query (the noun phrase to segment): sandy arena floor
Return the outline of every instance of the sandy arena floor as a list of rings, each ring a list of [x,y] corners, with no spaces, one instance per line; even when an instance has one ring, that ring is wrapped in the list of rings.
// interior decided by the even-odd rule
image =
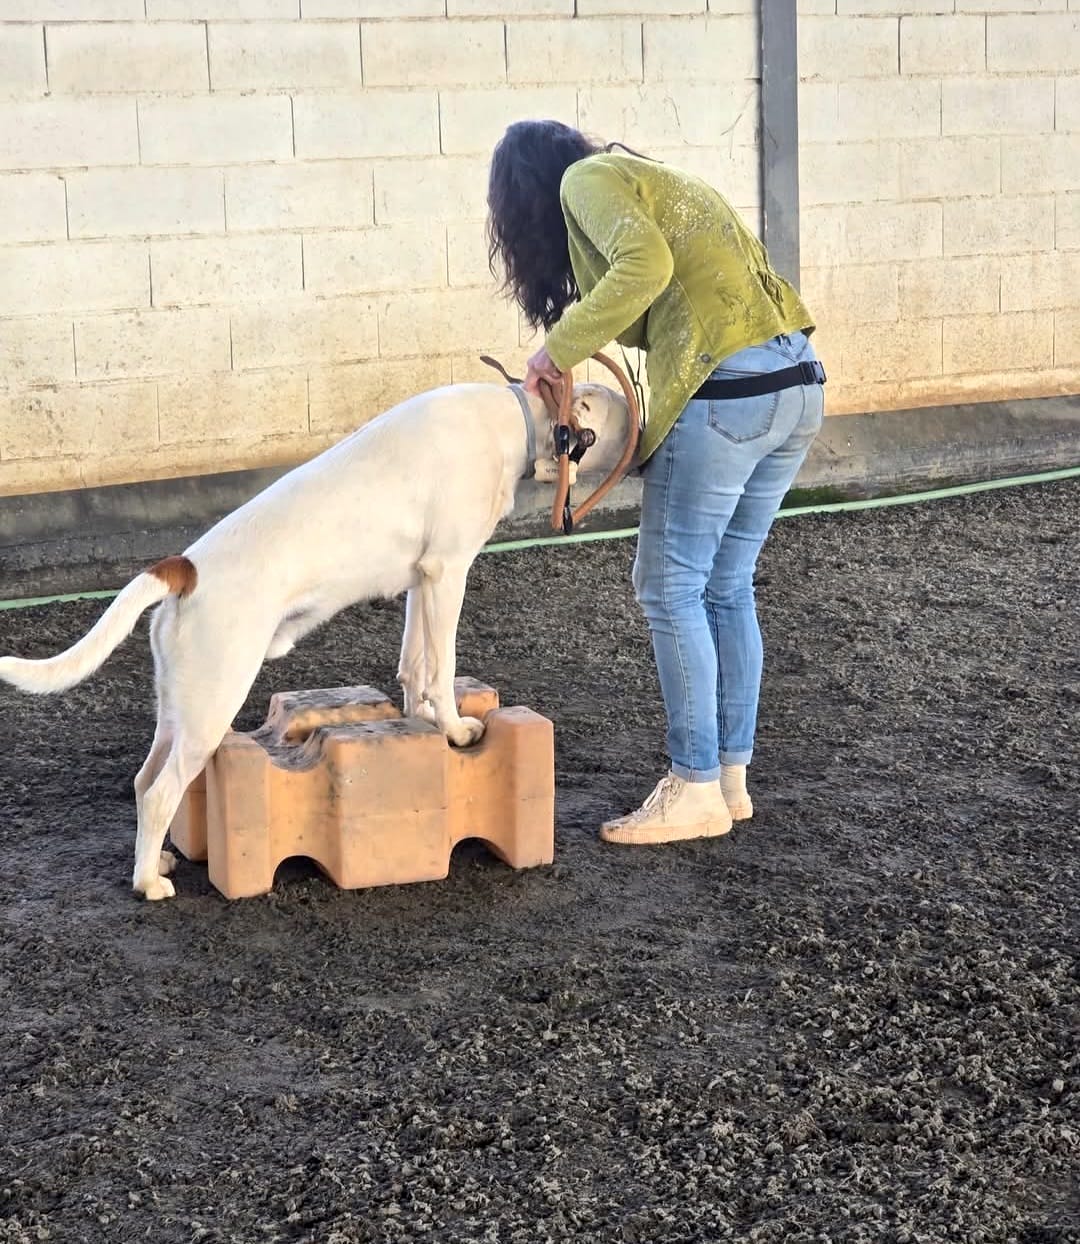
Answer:
[[[345,894],[303,863],[285,865],[272,896],[228,905],[207,884],[204,866],[181,862],[176,901],[144,905],[129,894],[134,821],[130,784],[152,735],[151,688],[145,622],[98,676],[62,699],[35,700],[0,690],[0,1241],[308,1242],[669,1242],[1073,1244],[1080,1240],[1080,868],[1076,843],[1080,810],[1080,483],[1059,483],[893,509],[782,520],[760,564],[759,594],[768,661],[753,786],[757,815],[725,839],[652,850],[607,847],[594,836],[600,819],[638,803],[664,769],[662,713],[645,630],[629,589],[632,540],[481,557],[472,572],[458,666],[556,721],[558,796],[556,864],[517,875],[465,843],[446,882]],[[402,604],[358,606],[264,672],[239,725],[259,724],[270,690],[369,682],[393,691]],[[75,640],[103,608],[92,601],[0,614],[0,650],[45,656]]]

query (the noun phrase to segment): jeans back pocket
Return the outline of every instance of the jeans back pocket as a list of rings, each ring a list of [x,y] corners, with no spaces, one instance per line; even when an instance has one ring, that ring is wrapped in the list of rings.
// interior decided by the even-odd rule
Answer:
[[[780,399],[780,391],[752,397],[724,400],[709,399],[708,404],[708,423],[712,429],[733,443],[740,443],[753,440],[766,435],[771,431]]]

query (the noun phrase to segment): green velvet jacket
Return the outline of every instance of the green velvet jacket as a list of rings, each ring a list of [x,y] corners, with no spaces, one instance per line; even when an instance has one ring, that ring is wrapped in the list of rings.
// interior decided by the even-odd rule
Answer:
[[[813,330],[813,320],[795,289],[770,267],[764,248],[718,191],[697,178],[660,163],[620,153],[600,153],[572,164],[562,177],[561,200],[568,229],[570,258],[581,297],[549,332],[545,343],[553,362],[563,370],[578,365],[613,340],[647,351],[650,408],[639,453],[642,462],[656,450],[697,388],[725,357],[778,335]]]

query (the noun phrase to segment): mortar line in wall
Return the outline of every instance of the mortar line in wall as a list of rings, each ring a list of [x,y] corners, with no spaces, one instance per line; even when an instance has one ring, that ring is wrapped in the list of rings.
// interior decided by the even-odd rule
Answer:
[[[206,50],[207,86],[208,92],[212,92],[213,90],[210,68],[209,22],[204,22],[204,34]]]
[[[44,23],[42,27],[43,53],[44,57],[44,66],[47,91],[49,87],[49,71],[48,54],[47,27]]]
[[[441,107],[441,90],[436,93],[437,119],[437,140],[439,153],[445,155],[443,144],[442,116]]]
[[[136,128],[138,163],[142,165],[141,148],[141,119],[139,107],[139,101],[137,97],[135,101],[136,115]]]
[[[358,20],[357,24],[358,52],[360,67],[360,86],[365,85],[364,56],[363,22]]]
[[[291,93],[289,96],[290,108],[290,118],[291,140],[292,156],[295,161],[296,155],[295,111],[294,101],[294,97]]]
[[[306,290],[306,276],[305,257],[304,234],[300,233],[300,240],[301,276],[301,286],[302,292]]]
[[[68,185],[66,177],[62,177],[61,180],[64,188],[65,206],[65,220],[66,236],[68,240],[71,240],[70,223],[70,209]]]
[[[76,329],[76,325],[73,319],[72,324],[73,365],[74,375],[77,379],[79,374],[78,367]]]

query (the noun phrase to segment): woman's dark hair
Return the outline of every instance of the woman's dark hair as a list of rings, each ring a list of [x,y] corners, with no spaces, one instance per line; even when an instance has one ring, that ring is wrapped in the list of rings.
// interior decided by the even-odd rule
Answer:
[[[509,126],[494,150],[489,177],[487,238],[489,266],[493,275],[499,277],[496,260],[500,260],[504,271],[503,288],[515,298],[532,328],[550,329],[579,294],[569,258],[567,229],[560,202],[560,183],[568,166],[602,149],[579,131],[557,121],[519,121]]]

